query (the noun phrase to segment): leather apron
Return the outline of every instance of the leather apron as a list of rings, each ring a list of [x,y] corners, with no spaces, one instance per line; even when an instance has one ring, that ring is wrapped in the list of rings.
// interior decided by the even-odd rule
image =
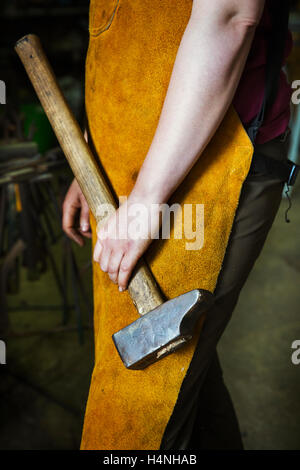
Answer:
[[[123,196],[130,193],[154,135],[166,93],[178,47],[191,13],[192,0],[90,0],[90,40],[86,64],[86,107],[90,133],[98,156],[116,194]],[[141,371],[126,370],[113,344],[112,334],[134,321],[138,315],[127,292],[119,293],[118,289],[100,269],[98,265],[94,264],[95,346],[95,363],[86,410],[81,449],[126,450],[152,450],[159,449],[164,432],[171,416],[182,384],[195,350],[201,325],[191,342],[179,350]],[[166,298],[172,298],[195,288],[214,290],[221,267],[243,183],[248,173],[254,148],[232,106],[207,148],[169,202],[183,204],[204,204],[204,244],[200,250],[185,250],[187,239],[173,239],[153,241],[145,257]],[[95,243],[95,225],[93,221],[93,230]]]

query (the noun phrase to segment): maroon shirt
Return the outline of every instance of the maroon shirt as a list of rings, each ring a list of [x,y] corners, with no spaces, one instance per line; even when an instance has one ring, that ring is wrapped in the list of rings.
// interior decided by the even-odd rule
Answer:
[[[272,26],[269,10],[270,6],[274,0],[267,0],[261,20],[257,27],[255,35],[240,82],[233,100],[233,104],[244,126],[247,127],[260,110],[264,94],[265,80],[265,70],[267,50],[267,44],[268,36]],[[257,134],[256,143],[260,144],[272,139],[284,132],[289,123],[290,115],[290,103],[292,91],[290,86],[287,81],[285,73],[281,70],[277,98],[270,109],[265,116],[264,123]],[[283,65],[292,48],[292,37],[289,31],[286,43]]]

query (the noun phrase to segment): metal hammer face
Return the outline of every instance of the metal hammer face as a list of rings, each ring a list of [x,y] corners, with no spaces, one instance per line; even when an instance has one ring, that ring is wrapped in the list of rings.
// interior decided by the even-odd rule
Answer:
[[[195,289],[166,302],[139,318],[135,321],[112,336],[113,340],[121,358],[126,368],[138,370],[143,369],[165,356],[173,352],[192,338],[193,331],[201,315],[212,305],[213,299],[213,295],[208,291],[199,289]]]

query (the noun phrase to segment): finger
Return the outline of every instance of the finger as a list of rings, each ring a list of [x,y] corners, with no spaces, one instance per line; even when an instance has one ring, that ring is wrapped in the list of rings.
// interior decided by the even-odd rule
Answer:
[[[108,268],[109,258],[110,258],[111,250],[108,248],[103,247],[100,257],[100,265],[101,269],[103,272],[107,272]]]
[[[65,233],[66,233],[68,237],[78,244],[78,245],[82,247],[84,245],[84,241],[82,237],[79,234],[77,230],[73,228],[69,228]]]
[[[67,206],[63,208],[63,212],[62,227],[64,232],[74,241],[81,246],[83,245],[83,240],[81,236],[78,232],[74,227],[74,223],[76,216],[76,215],[78,208],[72,205],[67,205]]]
[[[99,240],[98,239],[95,245],[93,256],[94,261],[100,263],[101,258],[102,246]]]
[[[122,291],[126,289],[131,274],[137,262],[139,257],[137,253],[133,252],[130,252],[125,254],[122,260],[120,265],[119,272],[118,280],[119,290]]]
[[[120,264],[122,259],[124,255],[124,252],[120,250],[121,251],[115,252],[111,252],[111,254],[108,265],[108,272],[109,276],[112,281],[112,282],[117,283],[119,272]]]
[[[92,238],[92,234],[90,230],[87,232],[82,232],[80,229],[80,234],[84,237],[90,239]]]

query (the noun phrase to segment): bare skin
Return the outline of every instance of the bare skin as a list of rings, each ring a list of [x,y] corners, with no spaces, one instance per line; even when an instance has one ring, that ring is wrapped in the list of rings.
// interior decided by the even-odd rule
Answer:
[[[68,191],[63,204],[63,211],[62,226],[65,233],[75,242],[80,246],[84,246],[84,238],[91,238],[91,231],[89,219],[89,208],[86,200],[75,178],[68,189]],[[84,135],[85,140],[88,142],[87,132],[85,130]]]
[[[180,44],[156,132],[133,189],[128,198],[127,204],[123,204],[98,231],[98,238],[94,251],[94,261],[98,262],[102,270],[107,273],[112,281],[118,284],[121,291],[126,288],[133,269],[136,263],[146,250],[152,241],[150,232],[146,231],[141,239],[136,239],[128,233],[119,237],[112,236],[116,228],[125,226],[124,222],[133,204],[139,203],[149,207],[154,204],[161,204],[167,201],[199,158],[219,126],[232,101],[244,67],[253,39],[256,27],[259,22],[264,6],[265,0],[194,0],[191,15]],[[63,229],[76,243],[83,244],[83,236],[90,236],[89,230],[82,229],[87,221],[87,205],[78,185],[74,180],[67,194],[63,209]],[[74,223],[76,211],[80,211],[81,229],[75,228]],[[141,218],[140,223],[145,223]]]

